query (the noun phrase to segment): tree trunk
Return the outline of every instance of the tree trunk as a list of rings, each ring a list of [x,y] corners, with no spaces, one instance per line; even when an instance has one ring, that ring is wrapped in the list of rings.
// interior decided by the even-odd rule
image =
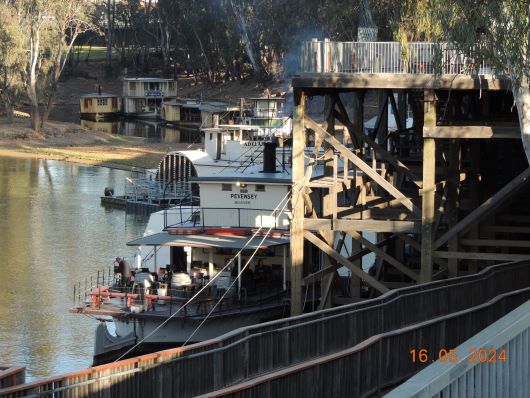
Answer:
[[[31,107],[31,126],[34,131],[39,131],[41,128],[41,122],[40,111],[38,105],[39,104],[33,104],[32,102]]]
[[[529,163],[530,165],[530,95],[529,80],[523,76],[519,84],[514,83],[514,79],[512,79],[513,91],[514,100],[516,104],[518,112],[518,116],[521,130],[523,146]]]
[[[13,121],[13,105],[8,100],[4,99],[3,98],[4,107],[6,114],[7,121],[10,123]]]
[[[259,81],[261,81],[262,75],[262,70],[261,66],[257,61],[254,51],[252,43],[248,34],[248,30],[244,15],[242,8],[235,5],[234,0],[231,0],[231,5],[237,21],[241,34],[241,39],[243,42],[245,49],[245,51],[251,63],[257,79]]]
[[[112,75],[112,54],[113,34],[112,29],[113,31],[113,10],[114,0],[107,0],[107,7],[106,11],[107,23],[106,46],[106,72],[108,78]]]

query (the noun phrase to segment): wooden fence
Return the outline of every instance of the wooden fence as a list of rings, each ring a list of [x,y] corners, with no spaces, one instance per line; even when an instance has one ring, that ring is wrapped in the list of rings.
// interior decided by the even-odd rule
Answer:
[[[361,379],[364,384],[380,388],[387,383],[396,383],[399,377],[382,369],[378,350],[384,348],[385,360],[406,365],[408,349],[447,344],[448,349],[469,335],[465,326],[475,331],[501,316],[514,306],[506,300],[526,300],[527,289],[514,297],[493,299],[510,291],[529,288],[530,284],[530,261],[488,267],[478,274],[394,290],[372,300],[239,329],[215,339],[181,348],[177,348],[146,355],[0,391],[0,397],[37,396],[93,397],[192,396],[206,393],[304,361],[320,361],[324,357],[355,348],[362,349],[355,355],[362,367],[350,362],[351,368],[340,365],[345,373],[343,377]],[[428,327],[443,321],[446,326],[444,330]],[[369,343],[375,338],[386,336],[385,343]],[[414,329],[424,321],[426,329]],[[397,347],[403,347],[407,352],[398,354]],[[376,380],[374,372],[382,372]],[[458,316],[448,315],[461,311]],[[370,393],[374,387],[362,393]]]

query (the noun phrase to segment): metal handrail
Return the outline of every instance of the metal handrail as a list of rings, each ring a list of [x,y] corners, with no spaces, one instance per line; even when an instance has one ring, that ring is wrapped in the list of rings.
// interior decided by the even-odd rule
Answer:
[[[530,281],[529,261],[487,267],[477,274],[393,290],[375,299],[238,329],[213,340],[121,361],[110,365],[104,365],[6,390],[0,392],[0,397],[12,397],[68,389],[84,388],[84,383],[95,383],[95,388],[114,379],[116,383],[138,383],[143,374],[151,376],[147,369],[170,362],[175,375],[179,374],[179,363],[189,367],[209,366],[210,371],[202,374],[202,390],[212,382],[219,388],[228,383],[250,376],[252,372],[263,371],[274,366],[285,366],[284,361],[297,360],[307,360],[313,356],[334,352],[351,346],[364,337],[395,329],[442,314],[460,310],[485,302],[508,291],[528,286]],[[280,346],[285,346],[283,351],[291,354],[277,357],[271,363],[246,361],[247,367],[241,367],[241,354],[252,352],[257,361],[266,350],[275,350]],[[222,378],[213,380],[212,364],[224,366]],[[130,379],[122,378],[134,368],[138,373]],[[374,317],[372,324],[364,322],[371,313]],[[322,338],[301,340],[301,336]],[[178,362],[178,358],[187,358],[184,362]],[[186,385],[176,378],[175,383]],[[315,343],[319,348],[315,352]]]
[[[406,73],[423,74],[456,74],[469,75],[490,74],[495,75],[497,72],[493,66],[486,63],[480,56],[476,48],[471,48],[465,51],[449,43],[417,42],[410,42],[404,48],[400,42],[333,42],[328,40],[320,41],[315,40],[302,43],[301,54],[300,73],[383,73],[402,74]]]

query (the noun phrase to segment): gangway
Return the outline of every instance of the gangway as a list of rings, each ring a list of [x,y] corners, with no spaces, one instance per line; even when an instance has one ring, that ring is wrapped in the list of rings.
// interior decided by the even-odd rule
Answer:
[[[413,348],[426,348],[433,352],[445,348],[453,348],[506,314],[530,298],[530,261],[524,261],[488,267],[477,274],[393,290],[374,299],[239,329],[209,341],[132,358],[32,383],[0,390],[0,397],[39,396],[111,396],[115,397],[166,396],[193,396],[204,394],[211,396],[237,395],[242,396],[283,396],[304,391],[304,385],[313,386],[306,396],[334,395],[365,396],[378,395],[408,378],[427,365],[411,361],[409,351]]]

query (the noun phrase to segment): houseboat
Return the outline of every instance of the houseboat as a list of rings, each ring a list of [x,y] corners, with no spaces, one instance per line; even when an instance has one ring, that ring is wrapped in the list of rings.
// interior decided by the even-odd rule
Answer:
[[[81,119],[86,119],[96,121],[113,118],[120,115],[120,105],[119,96],[112,94],[99,92],[97,93],[93,93],[82,95],[80,98],[80,111]]]
[[[162,112],[161,117],[170,125],[174,125],[182,127],[194,128],[213,127],[214,125],[226,123],[235,118],[234,114],[239,114],[240,107],[232,106],[224,102],[211,100],[205,101],[199,99],[181,98],[162,103]]]
[[[265,161],[242,172],[223,173],[219,175],[193,178],[200,188],[201,203],[199,207],[181,206],[159,212],[152,216],[144,237],[131,241],[128,245],[142,248],[144,258],[134,276],[134,282],[122,281],[116,285],[100,285],[88,293],[90,299],[87,304],[80,303],[73,311],[105,320],[112,319],[113,333],[107,327],[107,322],[101,322],[96,331],[94,362],[99,363],[111,360],[125,353],[147,352],[169,346],[206,340],[237,328],[289,315],[287,294],[290,262],[288,254],[290,209],[288,204],[291,176],[288,167],[276,168],[275,143],[266,143]]]
[[[126,116],[130,116],[144,118],[160,118],[162,105],[164,101],[168,101],[177,97],[177,84],[175,80],[171,79],[147,77],[140,77],[136,78],[124,78],[123,91],[123,111]]]

